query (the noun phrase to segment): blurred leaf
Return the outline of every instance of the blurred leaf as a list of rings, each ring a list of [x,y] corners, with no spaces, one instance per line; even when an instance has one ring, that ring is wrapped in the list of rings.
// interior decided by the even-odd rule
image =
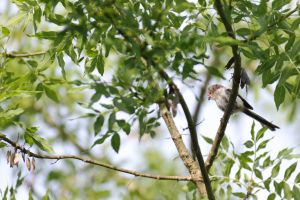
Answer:
[[[43,85],[43,88],[46,94],[49,98],[57,103],[59,103],[59,100],[56,92],[47,86],[45,85]]]
[[[107,133],[100,138],[95,141],[91,147],[92,149],[95,145],[102,144],[110,135]]]
[[[279,173],[280,167],[281,162],[278,162],[273,168],[271,172],[271,176],[274,178],[277,177],[278,173]]]
[[[267,200],[274,200],[276,198],[276,194],[274,193],[272,193],[268,195]]]
[[[233,192],[232,194],[237,197],[241,198],[245,198],[246,196],[247,195],[241,192]]]
[[[114,133],[111,139],[111,145],[117,154],[119,152],[120,144],[120,137],[118,133]]]
[[[278,86],[275,88],[274,95],[274,99],[276,106],[277,110],[278,110],[280,105],[282,104],[285,98],[285,90],[284,86]]]
[[[244,143],[244,144],[247,148],[251,148],[254,144],[253,141],[249,140]]]
[[[48,142],[48,141],[43,138],[40,136],[36,134],[37,129],[38,131],[37,127],[33,127],[29,128],[26,128],[26,130],[24,136],[26,143],[27,143],[31,146],[33,143],[37,145],[41,150],[51,153],[53,153],[53,149],[52,148]]]
[[[255,176],[260,179],[263,180],[263,176],[260,170],[256,169],[254,169]]]
[[[7,21],[9,22],[6,23],[6,27],[10,27],[18,24],[26,18],[27,14],[28,13],[24,12],[20,11],[22,12],[17,13],[17,15],[16,15]]]
[[[96,120],[94,124],[94,130],[96,136],[101,130],[104,123],[104,117],[101,115],[99,115]]]
[[[293,172],[294,172],[297,166],[297,162],[294,163],[287,168],[284,174],[284,180],[288,180]]]
[[[213,75],[220,78],[225,79],[225,78],[221,72],[220,72],[218,68],[214,67],[209,67],[205,66],[205,67],[211,75]]]

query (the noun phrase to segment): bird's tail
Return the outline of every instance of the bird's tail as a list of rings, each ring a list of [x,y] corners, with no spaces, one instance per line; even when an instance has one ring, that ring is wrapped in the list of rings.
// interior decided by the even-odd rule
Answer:
[[[258,121],[270,129],[270,130],[275,131],[277,127],[278,129],[279,127],[273,124],[267,120],[257,114],[253,112],[248,109],[244,109],[243,112],[244,113],[249,116]]]

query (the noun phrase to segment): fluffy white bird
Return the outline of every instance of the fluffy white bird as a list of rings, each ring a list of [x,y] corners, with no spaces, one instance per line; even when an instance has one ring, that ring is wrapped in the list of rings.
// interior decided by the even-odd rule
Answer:
[[[279,127],[270,122],[259,115],[253,112],[253,107],[243,98],[239,95],[238,95],[236,99],[235,108],[234,106],[233,112],[242,112],[249,116],[258,121],[271,130],[274,131]],[[211,99],[215,100],[216,103],[219,108],[224,112],[226,108],[231,94],[231,89],[230,89],[218,84],[215,84],[208,87],[208,98]]]

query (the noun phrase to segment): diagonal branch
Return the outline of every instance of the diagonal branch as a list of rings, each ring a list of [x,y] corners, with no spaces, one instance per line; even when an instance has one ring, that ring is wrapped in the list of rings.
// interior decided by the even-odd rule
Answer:
[[[232,93],[231,93],[229,101],[222,118],[216,135],[212,146],[210,150],[209,154],[205,163],[207,168],[207,171],[209,171],[217,155],[220,144],[224,136],[227,125],[228,122],[235,104],[236,98],[238,94],[238,91],[242,68],[241,67],[241,59],[239,54],[238,53],[238,46],[236,45],[231,45],[234,61],[234,69],[233,80]],[[215,6],[219,15],[221,18],[221,20],[224,25],[228,35],[233,38],[235,39],[235,35],[231,25],[227,19],[222,5],[220,0],[215,0]]]
[[[215,198],[212,189],[210,180],[208,174],[201,151],[198,141],[197,133],[196,131],[196,127],[190,112],[185,100],[183,96],[179,90],[176,84],[171,80],[166,72],[162,70],[160,70],[160,74],[175,90],[179,98],[179,101],[183,109],[188,125],[189,130],[190,130],[192,146],[199,164],[199,165],[203,179],[206,189],[207,195],[210,200]]]
[[[200,171],[196,161],[193,159],[185,145],[179,132],[176,126],[172,116],[170,112],[169,112],[164,104],[160,104],[160,111],[170,133],[172,139],[184,164],[189,171],[191,175],[193,181],[196,185],[198,189],[202,194],[203,195],[207,193],[203,187],[203,186],[202,182],[199,182],[199,177],[201,177]]]
[[[142,177],[159,180],[166,180],[187,181],[192,181],[192,177],[188,176],[169,176],[155,175],[144,173],[139,172],[122,168],[117,167],[106,163],[100,162],[94,159],[89,158],[76,155],[44,155],[35,153],[29,150],[17,143],[11,140],[4,135],[0,133],[0,141],[3,141],[31,157],[42,159],[59,160],[66,159],[70,159],[79,160],[83,162],[102,167],[116,171],[124,173],[133,175],[138,177]],[[201,182],[202,180],[198,178],[198,181]]]

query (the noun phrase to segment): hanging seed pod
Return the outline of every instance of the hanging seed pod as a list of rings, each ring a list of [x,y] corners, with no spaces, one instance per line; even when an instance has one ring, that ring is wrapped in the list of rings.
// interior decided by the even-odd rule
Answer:
[[[21,155],[22,155],[22,159],[24,163],[25,161],[25,153],[23,151]]]
[[[19,160],[19,154],[15,153],[14,160],[13,161],[13,165],[14,165],[18,166]]]
[[[31,169],[31,164],[30,160],[28,156],[26,156],[26,163],[25,161],[26,165],[26,166],[29,172]]]
[[[32,160],[32,164],[31,162],[32,166],[32,171],[34,171],[36,167],[35,162],[35,158],[33,156]]]
[[[13,165],[14,161],[15,153],[12,153],[10,157],[10,168],[13,168],[14,164]]]
[[[10,161],[11,157],[11,151],[9,151],[11,150],[7,151],[6,157],[7,161],[7,165]]]

